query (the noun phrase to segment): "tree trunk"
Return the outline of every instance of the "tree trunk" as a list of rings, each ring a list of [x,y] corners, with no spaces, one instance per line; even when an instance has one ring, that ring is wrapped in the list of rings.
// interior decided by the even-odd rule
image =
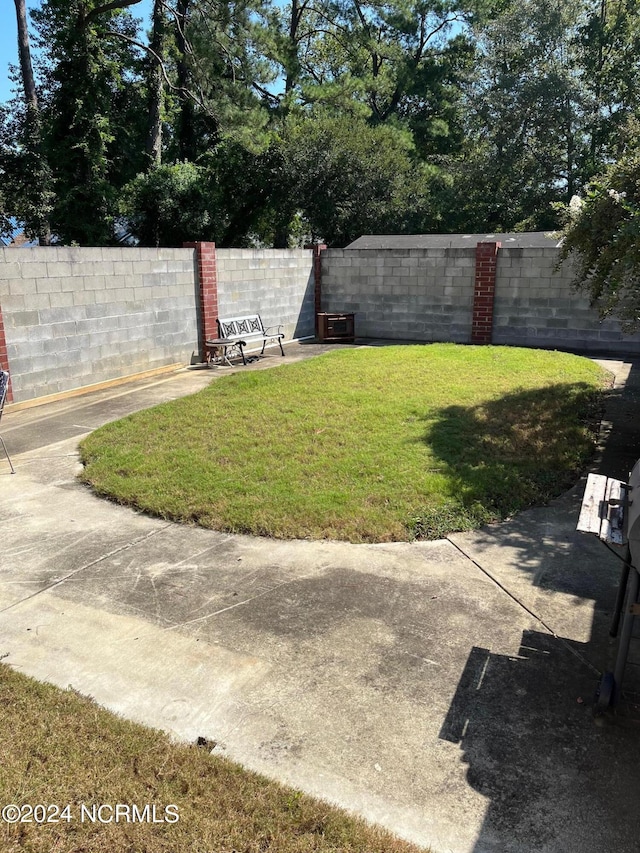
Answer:
[[[26,117],[28,132],[35,156],[39,159],[42,166],[44,166],[41,144],[41,126],[39,105],[32,64],[26,10],[26,0],[14,0],[16,9],[19,60],[25,101],[27,110]],[[39,245],[49,246],[51,242],[51,235],[48,221],[44,219],[38,229]],[[46,172],[46,168],[42,168],[42,173]]]
[[[191,100],[182,93],[181,98],[177,135],[178,147],[178,159],[191,161],[196,159],[197,155],[195,133],[195,113],[194,106]],[[191,0],[178,0],[176,8],[176,43],[178,51],[178,58],[176,63],[177,81],[178,87],[183,90],[188,90],[190,86],[190,74],[185,34],[190,7]]]
[[[38,111],[38,101],[31,59],[29,38],[26,11],[26,0],[15,0],[18,34],[18,45],[20,65],[25,98],[28,107]]]
[[[158,62],[154,61],[149,74],[149,117],[147,144],[147,152],[150,168],[160,166],[162,161],[162,115],[164,84],[162,70]],[[161,0],[155,0],[153,10],[152,37],[150,46],[157,56],[164,61],[165,43],[165,18]]]
[[[289,93],[296,85],[299,74],[298,47],[298,31],[302,16],[302,10],[299,5],[298,0],[292,0],[291,5],[291,15],[289,29],[288,51],[285,84],[285,93]]]

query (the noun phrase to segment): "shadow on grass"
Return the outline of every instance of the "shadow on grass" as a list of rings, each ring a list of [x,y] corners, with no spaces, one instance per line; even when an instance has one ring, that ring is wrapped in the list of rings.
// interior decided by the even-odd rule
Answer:
[[[595,448],[598,424],[603,410],[603,395],[585,383],[564,383],[543,388],[517,391],[483,404],[467,407],[456,405],[441,410],[435,419],[429,421],[424,438],[452,485],[447,502],[415,518],[415,535],[419,538],[437,538],[451,532],[470,529],[489,522],[507,518],[515,512],[536,504],[544,504],[573,485]]]

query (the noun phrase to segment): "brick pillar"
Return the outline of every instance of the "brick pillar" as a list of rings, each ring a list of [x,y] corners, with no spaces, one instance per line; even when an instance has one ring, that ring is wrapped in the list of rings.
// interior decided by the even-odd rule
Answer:
[[[322,262],[321,253],[328,248],[325,244],[312,244],[313,254],[314,286],[315,312],[315,333],[318,334],[318,315],[322,310]]]
[[[471,342],[477,344],[490,344],[492,340],[492,335],[496,273],[498,251],[501,246],[501,242],[479,242],[476,247],[476,262],[473,307]]]
[[[0,306],[0,369],[9,371],[9,364],[7,347],[5,333],[4,323],[1,304]],[[11,379],[9,379],[9,383],[7,391],[6,402],[9,403],[13,402],[13,397]]]
[[[199,355],[203,363],[208,358],[205,343],[207,339],[214,339],[218,337],[217,319],[219,315],[218,310],[218,293],[216,247],[215,243],[210,242],[183,243],[184,248],[196,248],[196,253],[198,276],[198,339]]]

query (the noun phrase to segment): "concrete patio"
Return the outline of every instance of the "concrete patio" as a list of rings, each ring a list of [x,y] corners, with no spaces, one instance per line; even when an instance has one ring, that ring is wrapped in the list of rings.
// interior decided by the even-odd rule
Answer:
[[[255,770],[339,804],[439,853],[580,853],[640,850],[640,736],[633,701],[625,701],[621,714],[594,721],[591,707],[600,672],[610,668],[616,648],[607,633],[621,565],[596,539],[575,532],[582,483],[549,506],[528,511],[503,524],[433,542],[356,545],[335,542],[279,541],[223,534],[156,520],[101,500],[78,482],[78,439],[109,419],[196,391],[229,370],[184,370],[154,381],[138,382],[6,415],[0,425],[17,473],[0,457],[0,508],[4,545],[0,568],[0,652],[6,663],[31,676],[80,691],[114,711],[191,741],[201,735],[216,743],[216,750]],[[602,446],[594,465],[607,474],[624,478],[640,450],[640,365],[618,358],[601,360],[617,377],[604,425]],[[284,362],[314,356],[327,348],[290,344]],[[270,355],[245,371],[283,364],[281,357]]]

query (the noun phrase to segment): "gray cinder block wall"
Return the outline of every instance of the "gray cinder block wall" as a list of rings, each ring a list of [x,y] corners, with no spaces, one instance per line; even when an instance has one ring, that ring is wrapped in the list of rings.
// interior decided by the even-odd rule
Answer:
[[[198,349],[198,267],[195,249],[77,248],[1,249],[0,254],[0,363],[7,362],[11,373],[13,402],[21,402],[179,363],[188,364],[192,350]],[[451,247],[331,249],[321,252],[321,311],[356,313],[356,335],[400,340],[469,342],[471,338],[476,264],[475,246]],[[640,335],[624,335],[616,321],[600,322],[585,296],[572,290],[570,267],[556,271],[556,247],[509,248],[498,251],[492,334],[494,343],[601,352],[640,352]],[[225,250],[217,251],[217,298],[220,317],[260,312],[266,325],[283,324],[287,340],[313,337],[315,324],[314,263],[312,250]]]
[[[259,313],[265,326],[283,325],[286,340],[313,337],[315,330],[313,259],[311,250],[217,249],[218,310],[221,317],[235,317]]]
[[[322,312],[354,312],[357,336],[406,340],[470,342],[471,334],[475,265],[475,248],[357,249],[328,249],[322,253]]]
[[[7,362],[11,373],[12,402],[23,402],[175,364],[188,364],[199,343],[199,286],[196,248],[170,249],[108,248],[56,248],[0,249],[0,326],[4,325],[5,348],[0,327],[0,363]],[[315,329],[313,255],[311,250],[227,250],[217,252],[217,287],[219,316],[260,313],[266,326],[282,324],[287,340],[313,337]]]
[[[354,312],[357,336],[401,340],[471,342],[475,263],[475,247],[465,248],[330,249],[322,252],[322,310],[330,312]],[[570,263],[556,270],[559,249],[552,247],[500,248],[497,257],[492,343],[497,344],[575,350],[589,353],[608,352],[640,353],[640,334],[625,335],[616,320],[601,321],[585,295],[573,289]]]
[[[493,343],[548,348],[565,348],[595,352],[640,352],[640,334],[624,335],[617,321],[610,319],[600,321],[597,312],[590,307],[587,296],[572,286],[572,266],[569,260],[557,271],[558,248],[504,248],[499,251],[496,275],[496,292],[494,310]]]
[[[0,249],[0,297],[14,402],[23,401],[133,374],[180,362],[188,363],[192,350],[197,347],[196,285],[194,249],[88,248]]]

